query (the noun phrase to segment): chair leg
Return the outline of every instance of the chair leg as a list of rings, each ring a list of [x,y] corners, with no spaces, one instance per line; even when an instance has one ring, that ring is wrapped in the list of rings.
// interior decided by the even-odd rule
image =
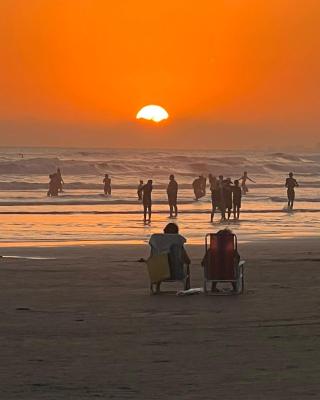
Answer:
[[[157,282],[159,283],[151,283],[150,286],[150,294],[157,295],[155,294],[160,294],[160,288],[161,282]],[[154,286],[155,284],[156,288],[154,290]]]
[[[203,285],[203,290],[205,295],[209,294],[208,293],[206,280],[204,280]]]
[[[242,284],[242,289],[241,293],[244,293],[245,287],[244,271],[243,267],[242,266],[242,272],[241,276]]]
[[[184,290],[189,290],[191,287],[190,269],[190,268],[189,264],[188,266],[187,264],[186,271],[186,277],[184,281]]]

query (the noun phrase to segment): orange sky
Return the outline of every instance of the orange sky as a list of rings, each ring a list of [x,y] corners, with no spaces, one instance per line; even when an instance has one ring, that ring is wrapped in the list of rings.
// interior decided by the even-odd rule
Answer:
[[[2,145],[128,146],[194,147],[198,141],[200,147],[224,148],[286,145],[290,139],[293,145],[312,145],[320,140],[319,130],[320,82],[320,0],[164,0],[160,1],[138,0],[0,0],[0,137]],[[151,102],[166,107],[172,118],[163,126],[142,125],[133,119],[140,107]]]

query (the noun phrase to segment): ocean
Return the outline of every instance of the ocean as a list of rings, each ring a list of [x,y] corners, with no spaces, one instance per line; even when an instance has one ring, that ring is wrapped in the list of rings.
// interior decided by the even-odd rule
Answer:
[[[84,243],[142,243],[147,241],[151,233],[159,232],[169,220],[166,196],[166,187],[169,175],[173,173],[179,184],[179,216],[177,220],[181,233],[187,237],[189,243],[203,243],[205,234],[227,226],[238,234],[240,241],[265,240],[272,237],[282,239],[303,236],[318,236],[320,232],[320,153],[292,153],[253,151],[149,150],[44,148],[0,148],[0,200],[1,228],[0,245],[46,245]],[[241,177],[245,170],[256,183],[248,182],[249,193],[243,198],[241,220],[220,224],[218,215],[213,225],[209,223],[211,206],[210,191],[199,201],[195,201],[191,183],[200,174],[225,175],[233,180]],[[150,226],[143,226],[142,206],[137,199],[136,189],[140,179],[153,179],[154,184],[153,199],[153,220]],[[59,167],[65,182],[64,191],[58,198],[47,197],[49,175]],[[291,170],[300,185],[296,190],[295,211],[287,212],[285,180]],[[108,198],[103,195],[103,177],[107,172],[112,179],[112,196]]]

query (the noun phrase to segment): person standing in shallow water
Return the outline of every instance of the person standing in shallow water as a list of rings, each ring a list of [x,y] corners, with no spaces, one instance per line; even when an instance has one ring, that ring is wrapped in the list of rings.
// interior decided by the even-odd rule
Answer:
[[[107,195],[111,195],[111,178],[109,178],[108,174],[105,174],[105,177],[103,181],[104,185],[104,194]]]
[[[293,174],[291,171],[289,174],[289,177],[286,179],[285,186],[287,189],[288,205],[288,209],[292,210],[295,198],[295,187],[297,187],[299,186],[296,180],[296,179],[293,178]]]
[[[146,185],[143,186],[142,191],[142,199],[144,210],[144,224],[149,223],[151,222],[152,208],[152,197],[151,195],[153,187],[153,182],[152,180],[148,180]],[[148,214],[148,218],[147,220],[147,216]]]
[[[241,189],[239,185],[239,180],[235,180],[234,182],[233,193],[232,199],[233,207],[233,211],[234,219],[239,219],[240,215],[241,203],[242,193]]]
[[[169,179],[169,183],[167,189],[168,202],[170,211],[170,218],[172,218],[177,217],[178,213],[177,203],[178,185],[178,184],[175,179],[174,175],[170,175]]]
[[[247,194],[249,190],[247,186],[246,185],[246,181],[249,180],[254,183],[257,183],[249,177],[246,170],[244,172],[243,176],[238,180],[241,180],[241,184],[242,194],[245,195]]]
[[[227,178],[224,183],[224,189],[225,203],[225,207],[227,212],[228,220],[230,219],[232,208],[232,193],[233,187],[231,186],[232,182],[230,178]]]
[[[56,173],[57,177],[57,181],[59,189],[59,192],[63,192],[63,190],[64,180],[63,180],[60,168],[57,168],[57,172]]]
[[[143,180],[140,180],[137,190],[138,200],[141,201],[142,199],[142,192],[143,184]]]

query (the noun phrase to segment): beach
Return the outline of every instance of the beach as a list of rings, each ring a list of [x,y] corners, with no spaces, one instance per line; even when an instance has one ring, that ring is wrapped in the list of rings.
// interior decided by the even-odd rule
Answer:
[[[317,398],[320,388],[319,279],[320,252],[318,244],[319,239],[311,238],[249,241],[240,244],[239,251],[246,264],[246,294],[239,296],[211,296],[199,295],[180,297],[174,295],[180,284],[168,284],[162,289],[172,291],[155,297],[149,294],[146,266],[136,260],[149,254],[145,244],[107,244],[62,246],[4,247],[0,248],[0,281],[1,337],[0,398],[5,399],[88,399],[98,398],[129,399],[279,399],[302,399]],[[202,245],[188,245],[188,251],[192,259],[192,287],[202,286],[202,270],[200,263],[204,250]]]

